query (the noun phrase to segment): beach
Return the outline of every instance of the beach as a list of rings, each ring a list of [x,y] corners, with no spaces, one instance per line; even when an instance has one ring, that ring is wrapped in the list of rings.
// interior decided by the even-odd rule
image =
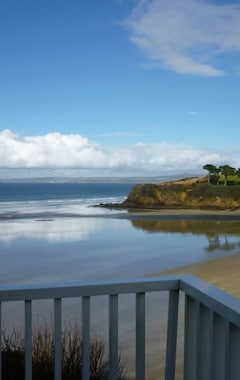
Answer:
[[[174,270],[157,273],[160,276],[164,275],[183,274],[190,274],[202,279],[230,294],[236,297],[240,298],[240,278],[239,274],[240,264],[240,251],[239,253],[225,257],[219,258],[211,261],[192,264],[192,265],[183,266]],[[183,353],[183,318],[184,300],[180,298],[179,313],[180,321],[179,325],[181,329],[178,336],[178,352],[176,372],[176,377],[178,380],[182,379],[183,367],[183,359],[182,361]],[[149,371],[150,378],[154,379],[155,375],[154,371]],[[160,360],[164,367],[164,356]],[[225,212],[224,215],[229,215],[229,212]],[[154,360],[151,367],[154,368]],[[240,302],[240,300],[236,300],[236,302]],[[161,334],[165,334],[163,330]],[[153,351],[151,355],[154,355]],[[164,372],[162,369],[162,375]]]
[[[141,209],[133,210],[135,209],[128,210],[127,214],[121,214],[115,213],[115,217],[120,217],[131,218],[135,217],[148,218],[160,218],[165,216],[168,217],[179,218],[184,219],[189,216],[196,218],[204,216],[208,219],[214,217],[216,218],[221,217],[236,218],[237,220],[240,216],[240,209],[230,210],[229,209],[223,210],[216,210],[194,209],[166,209]],[[114,217],[114,213],[112,216]]]
[[[190,265],[182,266],[173,270],[156,273],[156,275],[189,274],[196,276],[233,295],[240,298],[240,278],[239,274],[240,266],[240,248],[239,253],[219,258],[205,262],[197,263]],[[195,210],[178,210],[173,210],[147,211],[131,212],[126,215],[120,215],[121,218],[129,217],[130,219],[141,216],[141,219],[146,220],[153,220],[166,217],[168,219],[172,217],[173,220],[178,219],[186,220],[190,216],[195,218],[204,217],[208,220],[226,218],[229,220],[239,219],[240,215],[240,210],[227,210],[217,211]]]
[[[195,264],[181,266],[175,269],[161,272],[153,273],[154,276],[161,276],[183,274],[190,274],[200,278],[206,281],[228,293],[240,298],[240,278],[239,274],[240,262],[240,247],[239,252],[203,262],[193,263]],[[132,212],[127,215],[130,219],[139,218],[143,220],[157,220],[162,219],[175,221],[179,219],[182,220],[193,219],[198,220],[203,217],[206,220],[238,220],[240,215],[240,210],[232,211],[227,210],[223,211],[184,210],[163,210],[159,211],[152,211],[146,212],[142,211],[136,212]],[[148,361],[148,379],[156,379],[158,375],[164,376],[165,356],[165,343],[164,339],[166,336],[166,318],[158,326],[155,319],[150,317],[151,321],[151,328],[147,331],[148,343],[147,347]],[[179,318],[178,341],[178,351],[176,367],[176,379],[181,380],[183,377],[183,350],[184,328],[184,298],[181,296],[179,306]],[[166,313],[165,306],[162,305],[161,313]],[[156,335],[160,336],[160,344],[157,342]],[[120,217],[126,217],[125,214]],[[158,328],[158,334],[155,333]]]
[[[182,266],[176,269],[167,271],[159,272],[153,275],[156,275],[189,274],[196,276],[212,284],[213,285],[222,289],[228,293],[240,298],[240,278],[239,274],[240,266],[240,247],[239,249],[239,253],[219,258],[205,262],[196,263],[191,265]],[[195,210],[178,210],[173,210],[145,211],[133,212],[132,211],[126,215],[124,214],[119,217],[123,218],[128,217],[133,220],[136,216],[144,220],[154,220],[163,218],[176,220],[177,219],[186,220],[189,216],[198,219],[202,217],[206,217],[206,220],[218,219],[231,220],[238,220],[240,216],[240,210],[227,210],[217,211]]]
[[[227,257],[219,258],[215,260],[181,267],[175,270],[159,273],[159,275],[184,274],[191,274],[202,279],[223,290],[228,293],[240,298],[240,278],[239,274],[240,264],[240,253]]]
[[[239,297],[240,282],[238,278],[238,270],[240,262],[240,210],[226,210],[222,211],[166,209],[158,210],[108,210],[98,207],[92,207],[100,197],[97,193],[93,198],[85,200],[74,199],[74,194],[68,199],[53,199],[49,190],[49,196],[43,199],[24,200],[13,203],[3,202],[0,236],[0,284],[17,284],[50,283],[58,282],[110,280],[172,274],[191,273]],[[147,296],[146,339],[146,366],[148,379],[156,379],[164,370],[166,345],[167,293]],[[121,354],[126,358],[130,374],[134,373],[134,342],[135,320],[134,297],[122,297],[119,306],[119,339]],[[99,334],[105,338],[107,335],[105,299],[93,302],[92,332]],[[178,345],[179,354],[177,363],[179,374],[182,370],[183,326],[183,317],[184,303],[181,297]],[[67,303],[63,311],[63,317],[72,320],[80,316],[80,302]],[[21,322],[23,315],[21,309],[18,314],[12,305],[4,311],[5,319],[13,324]],[[37,305],[34,313],[39,319],[44,318],[49,305]],[[15,211],[8,214],[8,210]],[[119,198],[125,194],[120,193]]]
[[[211,233],[208,223],[212,221],[218,223],[219,233],[223,232],[222,227],[226,228],[226,231],[231,230],[232,226],[231,222],[234,222],[237,229],[239,229],[240,210],[207,211],[205,210],[140,210],[136,211],[131,211],[126,214],[116,215],[116,217],[127,219],[137,223],[141,228],[146,229],[146,223],[154,223],[156,230],[162,230],[162,223],[170,223],[167,225],[178,223],[184,228],[188,228],[187,222],[202,222],[202,226],[207,225],[206,228]],[[172,270],[153,273],[152,276],[161,276],[183,274],[190,274],[200,278],[206,281],[228,293],[240,298],[240,278],[239,274],[240,262],[240,245],[236,253],[231,253],[231,244],[227,245],[227,238],[225,235],[226,253],[229,248],[229,254],[223,257],[211,258],[204,262],[200,261],[190,265],[184,265]],[[147,358],[146,362],[147,374],[147,379],[163,378],[164,374],[166,345],[167,313],[167,299],[162,298],[161,300],[153,297],[151,305],[152,309],[147,315],[146,338],[146,350]],[[179,305],[179,317],[178,340],[176,371],[176,380],[183,380],[183,359],[184,325],[184,298],[181,294]],[[128,338],[129,331],[123,331],[125,340],[122,347],[128,346]],[[134,360],[134,353],[127,350],[128,357]],[[224,225],[226,221],[227,227]],[[235,231],[233,227],[232,233]]]
[[[240,266],[240,248],[239,253],[225,257],[218,258],[214,260],[183,266],[173,270],[156,273],[156,275],[189,274],[196,276],[214,285],[235,296],[240,298],[240,278],[239,274]],[[219,219],[238,220],[240,216],[240,209],[232,211],[232,210],[213,211],[199,210],[170,210],[130,212],[127,216],[131,219],[137,216],[145,220],[148,219],[165,218],[181,219],[185,220],[190,216],[197,219],[200,217],[206,217],[206,220]],[[121,215],[121,217],[126,217],[126,215]]]

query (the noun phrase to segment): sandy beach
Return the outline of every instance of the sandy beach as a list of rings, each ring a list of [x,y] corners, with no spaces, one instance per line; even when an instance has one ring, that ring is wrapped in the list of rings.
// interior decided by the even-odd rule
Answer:
[[[81,215],[71,217],[18,219],[2,221],[2,239],[0,245],[2,252],[1,281],[16,283],[29,282],[63,281],[90,281],[94,279],[104,279],[185,273],[191,273],[239,297],[240,291],[239,265],[240,261],[240,210],[233,211],[179,210],[139,210],[120,212],[114,209],[112,213]],[[163,376],[165,364],[167,309],[167,294],[147,295],[146,338],[146,365],[147,379],[152,380]],[[130,377],[134,372],[134,322],[134,300],[122,299],[119,306],[120,349],[127,362]],[[182,379],[183,325],[183,314],[184,306],[182,297],[180,302],[179,345],[177,365],[178,369],[178,380]],[[94,313],[96,321],[92,318],[93,333],[100,331],[103,336],[107,336],[105,329],[106,308],[101,304],[102,312]],[[219,246],[214,250],[209,250],[211,247],[209,239],[214,234],[219,235]],[[72,310],[69,304],[64,312],[68,318],[73,318],[78,312],[74,303]],[[226,250],[224,245],[226,236],[231,250]],[[18,314],[9,309],[5,314],[9,313],[18,319]],[[41,316],[44,316],[44,308],[41,308]],[[28,270],[31,262],[31,271]]]
[[[228,257],[219,258],[215,260],[181,267],[177,269],[161,273],[158,275],[177,274],[191,274],[200,278],[212,284],[213,285],[222,289],[226,292],[240,298],[240,278],[239,274],[240,266],[240,253],[237,254],[228,256]]]
[[[155,275],[191,274],[200,278],[223,290],[228,293],[240,298],[240,278],[239,274],[240,264],[240,252],[235,254],[229,254],[229,256],[222,257],[204,262],[201,262],[190,265],[182,266],[176,269],[153,274]],[[175,220],[180,219],[201,219],[212,220],[216,219],[223,220],[238,220],[240,216],[240,210],[232,211],[228,210],[220,211],[192,210],[168,210],[152,211],[147,211],[131,212],[126,216],[132,219],[152,220],[171,219]],[[156,379],[156,373],[163,375],[164,373],[164,369],[165,345],[163,341],[160,345],[161,349],[157,360],[155,356],[159,350],[154,343],[154,338],[150,333],[149,342],[149,357],[150,355],[149,366],[148,379]],[[176,377],[178,380],[182,380],[182,371],[183,365],[182,360],[183,356],[183,317],[184,303],[182,297],[180,304],[180,309],[179,314],[180,318],[179,327],[181,326],[179,331],[178,342],[177,372]],[[164,322],[160,329],[162,337],[164,336],[166,327],[166,321]],[[161,363],[159,369],[156,364],[157,361]]]
[[[240,264],[240,252],[237,254],[226,257],[220,258],[210,261],[185,266],[169,271],[157,273],[157,275],[183,274],[185,273],[194,275],[214,285],[235,296],[240,298],[240,278],[239,274]],[[122,214],[121,217],[130,218],[128,219],[134,218],[155,220],[157,218],[167,217],[180,218],[184,219],[190,216],[197,220],[199,218],[206,217],[206,219],[217,218],[222,218],[232,220],[240,218],[240,209],[234,210],[235,211],[229,210],[216,211],[198,210],[186,209],[178,210],[174,209],[172,210],[148,210],[131,211],[127,214]]]
[[[181,267],[174,270],[158,273],[157,275],[183,274],[185,273],[194,275],[214,285],[235,296],[240,298],[240,278],[239,274],[240,264],[240,251],[238,254],[232,255],[214,260]],[[235,218],[238,220],[240,216],[240,209],[234,211],[228,210],[217,211],[195,210],[186,209],[186,210],[175,210],[165,210],[130,212],[126,215],[130,218],[135,217],[151,219],[160,218],[164,216],[169,217],[178,217],[183,219],[188,216],[195,217],[198,219],[198,217],[206,216],[207,219],[221,217],[219,218],[226,217],[232,220]],[[122,217],[126,217],[123,213]]]
[[[237,220],[240,216],[240,209],[232,210],[212,210],[190,209],[161,209],[157,210],[149,209],[143,209],[135,210],[131,209],[126,213],[117,213],[117,211],[115,216],[119,217],[128,218],[136,217],[147,218],[151,218],[167,216],[180,217],[184,218],[189,216],[198,218],[199,217],[205,216],[208,218],[215,217],[223,217],[223,216],[232,218],[236,217]],[[109,216],[113,218],[113,215]]]
[[[210,283],[235,296],[240,298],[240,278],[239,274],[240,262],[240,253],[231,256],[218,259],[211,261],[182,267],[175,270],[159,273],[157,275],[186,274],[192,274]],[[184,301],[182,297],[180,300],[178,341],[178,351],[176,367],[176,380],[183,380],[183,329],[184,321],[183,323]],[[152,339],[149,352],[151,358],[150,365],[151,371],[150,369],[148,376],[149,379],[156,379],[156,373],[160,372],[163,377],[165,364],[164,361],[165,357],[164,344],[162,341],[161,349],[161,353],[158,357],[158,363],[161,363],[160,369],[156,370],[156,353],[158,350],[154,344]],[[165,325],[161,326],[161,333],[164,337],[166,326],[166,321]]]

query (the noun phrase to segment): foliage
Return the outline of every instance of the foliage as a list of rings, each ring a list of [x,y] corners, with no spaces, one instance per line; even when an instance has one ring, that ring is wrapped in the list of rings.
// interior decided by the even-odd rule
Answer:
[[[233,183],[237,182],[236,179],[240,178],[240,169],[236,169],[232,167],[227,164],[219,166],[219,168],[211,164],[203,165],[203,169],[208,171],[209,172],[208,179],[208,183],[218,184],[221,183],[221,175],[224,179],[224,185],[226,186],[228,182],[229,177],[235,177]]]
[[[203,166],[203,169],[208,171],[209,173],[208,179],[208,183],[211,183],[218,182],[219,174],[219,173],[221,170],[222,169],[215,167],[217,166],[210,164],[206,164],[208,165]]]
[[[191,193],[192,198],[193,197],[200,197],[204,195],[204,198],[207,198],[212,199],[217,197],[223,199],[228,199],[230,198],[236,200],[240,200],[240,190],[239,186],[228,187],[218,186],[203,184],[199,184],[198,186],[194,187]]]
[[[54,339],[53,328],[47,323],[42,325],[37,324],[33,331],[33,356],[32,360],[33,376],[33,380],[53,380],[54,376]],[[14,329],[9,333],[3,332],[2,345],[2,356],[3,380],[24,380],[24,355],[25,357],[24,341],[22,331]],[[77,380],[81,379],[82,358],[81,345],[82,345],[80,328],[78,323],[65,325],[62,336],[62,380]],[[90,343],[90,380],[104,380],[108,378],[108,361],[105,356],[105,344],[103,340],[97,337],[93,337]],[[119,355],[118,372],[118,380],[124,380],[126,377],[126,369],[121,357]]]
[[[223,176],[224,176],[225,181],[224,183],[226,187],[227,184],[227,180],[229,176],[233,176],[235,174],[236,170],[236,169],[226,164],[227,165],[220,166],[219,169],[220,169]]]

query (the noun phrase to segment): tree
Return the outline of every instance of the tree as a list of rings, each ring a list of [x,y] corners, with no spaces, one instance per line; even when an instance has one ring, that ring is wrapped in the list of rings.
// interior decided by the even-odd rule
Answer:
[[[212,178],[213,181],[214,179],[213,183],[218,185],[219,183],[219,177],[220,177],[219,175],[221,171],[221,169],[216,167],[213,171],[211,176]]]
[[[203,169],[208,171],[209,172],[208,179],[208,183],[211,183],[211,177],[212,175],[216,175],[216,174],[218,170],[218,169],[215,165],[209,164],[207,164],[203,166]]]
[[[228,177],[235,174],[236,173],[236,169],[226,164],[219,167],[219,168],[221,171],[221,173],[224,177],[224,183],[225,187],[227,185],[227,181]]]

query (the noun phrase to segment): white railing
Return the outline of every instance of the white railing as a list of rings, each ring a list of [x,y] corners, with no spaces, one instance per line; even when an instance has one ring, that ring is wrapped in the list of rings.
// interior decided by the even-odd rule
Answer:
[[[18,301],[24,301],[25,305],[25,380],[32,380],[32,303],[36,300],[52,299],[54,303],[54,320],[55,370],[54,376],[55,380],[61,380],[61,366],[62,358],[61,345],[62,323],[62,300],[66,298],[82,298],[82,354],[83,358],[82,373],[82,379],[89,380],[90,318],[90,298],[94,296],[109,295],[109,379],[117,379],[118,363],[118,295],[123,294],[136,294],[136,368],[135,379],[140,380],[145,380],[145,295],[149,292],[169,291],[169,299],[166,351],[165,380],[175,380],[175,374],[179,297],[179,293],[183,292],[185,296],[184,380],[240,380],[240,300],[227,294],[203,281],[188,275],[182,276],[174,276],[105,282],[99,282],[88,284],[62,284],[34,286],[0,286],[0,327],[2,332],[2,316],[1,307],[3,302]],[[0,361],[0,380],[2,379],[1,360]]]

